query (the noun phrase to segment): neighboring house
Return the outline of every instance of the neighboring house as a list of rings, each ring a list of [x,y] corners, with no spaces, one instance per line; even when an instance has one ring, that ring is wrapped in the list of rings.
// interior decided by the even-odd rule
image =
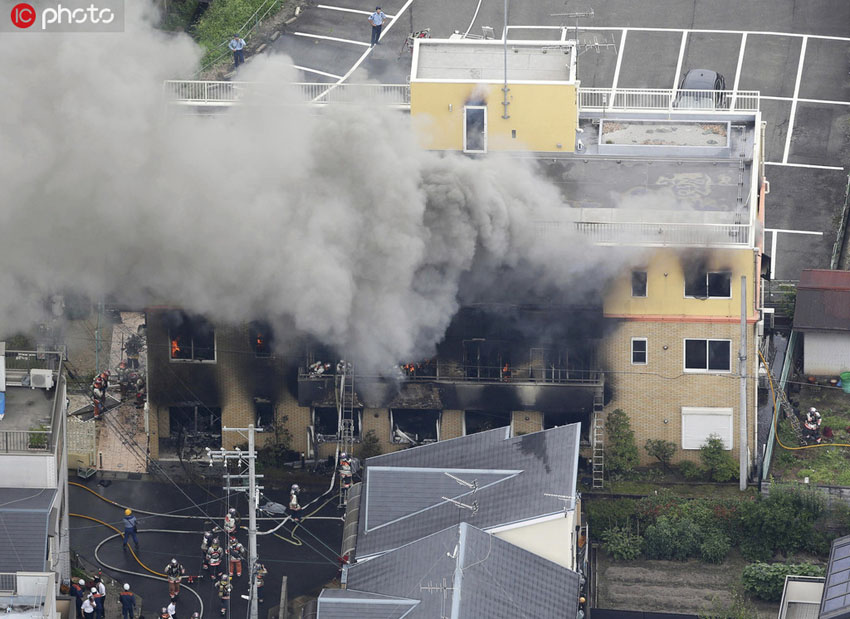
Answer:
[[[465,522],[567,568],[576,570],[581,562],[577,557],[580,509],[576,489],[580,425],[570,425],[518,436],[511,433],[510,428],[502,428],[367,459],[364,480],[352,488],[346,515],[346,535],[343,541],[343,556],[360,563],[432,534],[458,522]]]
[[[803,334],[803,349],[804,373],[816,376],[836,376],[843,372],[850,371],[850,271],[818,270],[804,270],[798,283],[793,328]]]
[[[56,598],[61,582],[68,582],[71,577],[67,491],[68,476],[66,446],[66,384],[61,368],[61,355],[53,352],[8,350],[0,341],[0,391],[4,392],[5,413],[0,423],[0,469],[3,473],[0,490],[0,602],[5,608],[4,595],[14,607],[25,606],[37,616],[53,617],[56,610]]]
[[[850,535],[833,540],[825,577],[813,577],[789,575],[786,579],[778,615],[778,619],[850,619]]]
[[[513,619],[517,617],[575,618],[578,610],[581,578],[576,572],[549,561],[489,534],[468,523],[460,523],[412,542],[372,560],[347,567],[343,576],[347,589],[323,589],[314,609],[308,608],[302,616],[320,619],[339,619],[377,617],[385,619],[451,617],[455,619]]]

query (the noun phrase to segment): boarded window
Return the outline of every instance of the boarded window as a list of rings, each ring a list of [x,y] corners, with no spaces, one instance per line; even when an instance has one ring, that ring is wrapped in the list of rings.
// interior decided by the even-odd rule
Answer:
[[[731,450],[733,445],[733,410],[729,408],[682,407],[682,449],[695,450],[704,445],[710,436],[715,435],[721,438],[725,449]]]

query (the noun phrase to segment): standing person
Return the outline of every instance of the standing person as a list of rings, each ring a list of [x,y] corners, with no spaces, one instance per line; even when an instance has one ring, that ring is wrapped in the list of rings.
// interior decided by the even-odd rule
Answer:
[[[255,574],[257,586],[257,595],[258,603],[262,604],[264,600],[263,590],[264,592],[264,579],[267,574],[267,571],[263,564],[258,561],[255,567]]]
[[[81,605],[81,609],[83,613],[84,619],[94,619],[95,615],[95,607],[93,603],[93,594],[89,593],[83,601]],[[92,588],[92,591],[96,591],[96,589]]]
[[[223,528],[225,532],[228,536],[235,536],[237,531],[238,523],[238,514],[236,508],[230,508],[224,519]]]
[[[236,34],[233,34],[232,38],[228,45],[229,49],[232,51],[234,60],[234,68],[237,68],[244,63],[244,49],[246,45],[245,41]]]
[[[209,565],[207,559],[207,552],[209,548],[211,542],[213,538],[213,533],[210,531],[206,531],[204,534],[201,546],[201,557],[202,565],[201,563],[202,570],[201,577],[209,574]]]
[[[132,538],[137,552],[139,549],[139,543],[137,535],[137,519],[132,513],[132,509],[128,508],[124,512],[125,514],[123,520],[124,529],[123,542],[123,549],[127,548],[130,537]]]
[[[222,616],[226,615],[232,589],[232,585],[230,583],[230,577],[225,574],[222,576],[218,586],[218,593],[220,600],[220,612]]]
[[[122,619],[133,619],[135,614],[135,603],[136,605],[135,597],[128,582],[123,585],[123,590],[119,595],[122,613]]]
[[[166,607],[163,607],[161,610],[160,619],[170,619],[170,616]]]
[[[93,594],[93,599],[95,606],[95,613],[96,619],[104,619],[105,615],[105,599],[106,591],[105,586],[98,576],[94,581],[95,586],[92,588]]]
[[[74,597],[76,610],[76,619],[83,619],[82,603],[83,603],[85,592],[85,581],[81,579],[71,585],[71,593]]]
[[[373,47],[380,44],[380,36],[383,24],[387,19],[386,14],[382,12],[381,7],[377,6],[374,13],[369,16],[368,20],[372,26],[371,45]]]
[[[213,577],[216,578],[222,574],[223,570],[222,566],[223,552],[219,542],[218,538],[214,538],[207,552],[207,564]]]
[[[176,612],[176,605],[174,599],[172,599],[169,604],[166,610],[167,610],[169,617],[169,619],[177,619]]]
[[[180,583],[183,575],[185,575],[185,570],[181,563],[180,565],[176,558],[172,558],[170,562],[166,565],[164,572],[168,581],[169,591],[169,595],[172,601],[179,595]]]
[[[239,542],[235,536],[231,536],[229,539],[229,575],[233,576],[235,571],[236,577],[241,577],[242,573],[242,561],[245,555],[245,547]]]
[[[292,521],[297,523],[301,523],[301,511],[302,509],[298,500],[298,495],[300,491],[300,487],[296,484],[293,484],[291,488],[290,494],[289,509]]]

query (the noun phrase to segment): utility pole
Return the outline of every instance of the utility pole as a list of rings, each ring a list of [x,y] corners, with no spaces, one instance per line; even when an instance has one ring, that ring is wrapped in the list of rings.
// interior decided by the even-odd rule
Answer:
[[[741,275],[741,313],[740,324],[741,328],[739,356],[740,394],[739,409],[739,489],[744,492],[747,488],[747,450],[748,446],[747,435],[747,328],[746,276]]]
[[[234,490],[248,493],[249,541],[248,573],[251,585],[250,598],[250,610],[249,619],[258,619],[258,610],[256,568],[258,558],[257,549],[256,511],[259,504],[259,491],[265,487],[256,485],[256,479],[264,477],[255,473],[256,452],[255,447],[255,434],[258,430],[252,424],[245,428],[233,428],[223,427],[222,432],[233,431],[248,439],[248,452],[241,451],[238,447],[233,450],[207,450],[211,467],[214,459],[224,461],[226,467],[228,461],[235,460],[241,465],[247,461],[247,476],[242,469],[236,476],[225,472],[226,491]],[[248,481],[248,487],[240,484],[232,485],[230,480],[243,480],[247,477]],[[229,565],[229,539],[227,546],[228,552],[227,560]]]

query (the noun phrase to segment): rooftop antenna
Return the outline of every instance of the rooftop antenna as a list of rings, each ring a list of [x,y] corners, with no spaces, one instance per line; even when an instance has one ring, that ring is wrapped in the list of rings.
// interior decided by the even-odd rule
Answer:
[[[470,489],[474,492],[478,489],[477,480],[473,480],[471,483],[457,477],[449,473],[444,471],[444,474],[458,483]]]
[[[448,585],[446,578],[443,578],[441,584],[436,585],[432,585],[430,580],[428,585],[420,585],[420,592],[439,593],[442,595],[440,619],[450,619],[446,612],[446,605],[449,592],[455,591],[453,587]]]
[[[478,501],[473,501],[471,506],[451,498],[443,496],[442,499],[453,504],[459,508],[464,509],[470,510],[472,512],[472,516],[476,514],[479,508]]]
[[[555,498],[559,500],[564,501],[564,512],[568,511],[569,507],[571,501],[577,501],[581,499],[581,494],[579,493],[575,495],[563,495],[548,493],[544,493],[544,496],[551,497]]]

